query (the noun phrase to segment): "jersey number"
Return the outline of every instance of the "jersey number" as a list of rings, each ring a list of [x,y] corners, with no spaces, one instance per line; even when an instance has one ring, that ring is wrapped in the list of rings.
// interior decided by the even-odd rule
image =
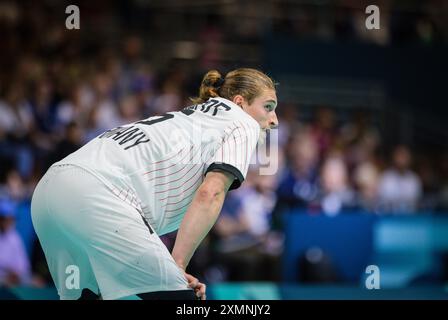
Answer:
[[[174,118],[174,114],[168,113],[165,114],[160,116],[159,118],[151,120],[142,120],[135,123],[137,124],[151,125],[157,123]],[[184,109],[180,111],[188,116],[195,112],[193,110],[185,109]]]

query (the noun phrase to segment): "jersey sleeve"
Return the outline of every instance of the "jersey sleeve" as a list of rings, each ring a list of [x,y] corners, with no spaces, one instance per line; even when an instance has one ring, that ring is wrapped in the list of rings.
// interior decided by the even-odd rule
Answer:
[[[205,176],[209,171],[224,171],[232,174],[235,178],[229,190],[236,189],[240,186],[246,177],[252,154],[254,153],[258,140],[260,132],[260,128],[250,123],[246,123],[241,121],[235,121],[225,132],[225,134],[218,146],[215,152],[206,164]]]

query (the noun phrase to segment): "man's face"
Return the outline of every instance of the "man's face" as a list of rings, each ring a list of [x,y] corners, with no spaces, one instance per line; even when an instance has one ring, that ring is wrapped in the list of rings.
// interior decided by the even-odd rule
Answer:
[[[278,125],[278,121],[276,113],[277,99],[275,91],[270,89],[263,91],[263,93],[254,99],[250,105],[245,98],[240,97],[242,96],[237,96],[234,100],[235,103],[240,105],[244,111],[254,118],[259,124],[261,128],[260,138],[259,143],[264,143],[266,136],[266,131],[270,129],[276,128]]]
[[[262,94],[255,98],[250,105],[247,101],[243,101],[242,105],[243,109],[257,121],[262,129],[266,130],[271,129],[277,127],[278,123],[277,115],[275,111],[277,106],[277,99],[276,94],[274,90],[265,90]]]

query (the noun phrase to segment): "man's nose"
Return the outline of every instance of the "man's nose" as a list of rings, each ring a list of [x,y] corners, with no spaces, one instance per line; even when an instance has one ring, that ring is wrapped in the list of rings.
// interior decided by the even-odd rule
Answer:
[[[269,125],[270,129],[274,129],[278,127],[278,119],[276,113],[274,112],[269,121]]]

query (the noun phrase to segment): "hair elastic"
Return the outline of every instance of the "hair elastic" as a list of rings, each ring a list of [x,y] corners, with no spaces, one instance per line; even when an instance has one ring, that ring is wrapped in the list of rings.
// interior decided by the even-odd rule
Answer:
[[[215,82],[214,87],[218,89],[222,86],[225,80],[223,77],[221,77]]]

